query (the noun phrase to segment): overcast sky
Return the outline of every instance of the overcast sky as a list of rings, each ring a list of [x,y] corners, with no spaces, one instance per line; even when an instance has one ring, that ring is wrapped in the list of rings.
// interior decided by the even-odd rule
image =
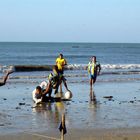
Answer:
[[[113,43],[118,42],[122,42],[140,43],[140,0],[0,0],[0,41],[14,41],[51,42],[111,42]]]

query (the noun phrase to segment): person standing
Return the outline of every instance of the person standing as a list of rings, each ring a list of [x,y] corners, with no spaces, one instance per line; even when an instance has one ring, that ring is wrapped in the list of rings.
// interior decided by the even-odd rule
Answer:
[[[88,72],[90,79],[89,81],[91,90],[92,88],[92,87],[96,81],[97,77],[98,74],[99,76],[101,69],[101,67],[99,62],[97,61],[96,60],[96,56],[92,56],[90,62],[88,64]]]
[[[67,91],[68,89],[66,82],[66,78],[63,76],[64,72],[64,68],[67,64],[67,62],[65,58],[64,59],[63,54],[59,54],[59,56],[56,60],[56,64],[58,68],[58,73],[60,78],[61,76],[61,80],[62,82],[60,83],[60,93],[62,93],[62,83],[63,82],[65,86]]]
[[[67,63],[66,59],[63,57],[63,54],[59,54],[59,56],[56,60],[56,64],[58,68],[59,74],[62,74],[63,76],[64,70],[64,66],[68,65],[67,64]]]

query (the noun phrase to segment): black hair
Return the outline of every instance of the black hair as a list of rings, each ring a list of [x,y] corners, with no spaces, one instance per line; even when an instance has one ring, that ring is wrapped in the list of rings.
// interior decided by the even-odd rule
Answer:
[[[41,91],[41,87],[39,86],[38,86],[35,88]]]
[[[63,54],[60,53],[59,55],[62,57],[63,57]]]

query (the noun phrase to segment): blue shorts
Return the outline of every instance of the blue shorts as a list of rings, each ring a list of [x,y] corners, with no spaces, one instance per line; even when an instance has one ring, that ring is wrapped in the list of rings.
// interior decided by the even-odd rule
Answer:
[[[90,79],[96,79],[97,75],[98,74],[92,74],[94,75],[90,74]]]

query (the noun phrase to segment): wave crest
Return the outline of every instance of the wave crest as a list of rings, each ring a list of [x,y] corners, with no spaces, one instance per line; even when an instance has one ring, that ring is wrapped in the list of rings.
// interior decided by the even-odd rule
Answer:
[[[52,70],[52,66],[54,65],[23,65],[7,66],[1,66],[0,64],[0,72],[4,72],[8,70],[12,70],[20,72],[31,71],[50,71]],[[140,64],[102,64],[101,66],[102,70],[123,70],[121,69],[126,70],[140,70]],[[70,64],[66,66],[65,69],[70,70],[87,70],[87,66],[89,65],[86,64]]]

